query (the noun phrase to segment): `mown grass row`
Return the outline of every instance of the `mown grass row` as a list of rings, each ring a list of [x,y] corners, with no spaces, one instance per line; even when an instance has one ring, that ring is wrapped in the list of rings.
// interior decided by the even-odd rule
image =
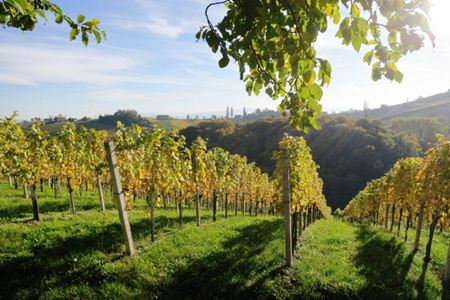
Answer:
[[[109,200],[107,213],[100,213],[96,193],[84,193],[77,201],[77,215],[70,214],[68,196],[63,194],[60,199],[53,198],[50,190],[39,195],[43,220],[39,222],[31,222],[31,204],[21,197],[21,193],[2,183],[0,187],[0,298],[9,299],[208,299],[387,299],[440,299],[442,293],[439,276],[444,263],[449,236],[438,234],[433,247],[431,268],[421,280],[422,251],[413,255],[410,246],[391,234],[369,226],[356,226],[334,219],[319,221],[305,231],[300,240],[293,267],[289,269],[283,268],[283,219],[276,217],[232,217],[225,219],[219,215],[218,221],[213,223],[209,211],[203,210],[201,228],[195,225],[194,211],[185,209],[183,229],[179,228],[176,209],[158,209],[156,215],[156,244],[150,242],[150,223],[145,202],[138,199],[134,210],[129,212],[133,236],[139,253],[131,258],[124,256],[124,248],[117,213]],[[424,290],[417,289],[417,283],[423,279]]]

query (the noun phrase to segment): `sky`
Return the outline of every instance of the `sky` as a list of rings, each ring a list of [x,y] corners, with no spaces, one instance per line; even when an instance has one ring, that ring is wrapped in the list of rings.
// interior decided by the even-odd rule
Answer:
[[[69,1],[56,1],[70,15],[75,17],[82,12],[88,18],[98,17],[101,21],[101,28],[107,31],[107,40],[98,45],[92,42],[87,48],[78,41],[69,42],[69,27],[55,24],[52,20],[38,25],[34,31],[24,33],[15,29],[0,29],[0,118],[18,110],[20,120],[62,114],[73,117],[96,117],[100,114],[112,113],[119,109],[134,109],[144,115],[169,114],[173,116],[184,116],[207,112],[225,112],[226,106],[232,106],[238,113],[243,107],[275,109],[278,103],[263,95],[249,97],[239,77],[236,64],[231,63],[225,70],[218,67],[218,57],[212,53],[204,42],[196,42],[195,35],[201,25],[205,25],[204,10],[210,0],[111,0]],[[402,59],[398,66],[405,76],[401,84],[390,82],[386,80],[374,82],[370,79],[370,67],[362,62],[363,52],[358,54],[351,48],[343,46],[334,35],[337,29],[333,26],[317,42],[318,55],[329,60],[333,68],[332,84],[325,89],[322,104],[325,111],[334,112],[351,109],[362,109],[364,100],[368,102],[370,108],[376,108],[383,104],[391,105],[450,90],[450,23],[447,16],[450,9],[450,0],[430,0],[434,5],[431,12],[432,29],[437,37],[435,49],[428,42],[425,48]],[[215,7],[212,12],[212,20],[220,21],[225,8]]]

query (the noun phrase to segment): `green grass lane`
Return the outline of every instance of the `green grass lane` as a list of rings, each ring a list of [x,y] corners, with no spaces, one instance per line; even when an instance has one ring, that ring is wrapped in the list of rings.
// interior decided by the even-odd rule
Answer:
[[[108,198],[107,213],[100,213],[96,194],[86,192],[76,198],[78,212],[74,216],[69,211],[68,195],[64,192],[57,200],[48,188],[38,194],[42,217],[41,222],[31,222],[31,202],[21,197],[21,191],[12,189],[6,184],[0,183],[0,299],[260,299],[441,299],[440,277],[444,266],[449,238],[448,234],[438,233],[433,244],[431,265],[425,274],[422,269],[423,251],[427,233],[423,233],[422,249],[417,253],[412,253],[412,245],[377,227],[349,224],[336,219],[322,220],[305,230],[297,246],[293,268],[283,268],[283,223],[280,217],[238,217],[223,218],[223,212],[219,211],[218,222],[212,223],[210,211],[202,210],[202,227],[195,226],[195,211],[184,209],[183,228],[179,229],[176,209],[158,209],[156,213],[156,244],[150,243],[150,224],[145,201],[138,200],[133,211],[129,212],[132,231],[138,254],[132,258],[126,257],[117,212]],[[423,289],[418,288],[417,282],[423,282]],[[410,231],[410,241],[415,237]]]

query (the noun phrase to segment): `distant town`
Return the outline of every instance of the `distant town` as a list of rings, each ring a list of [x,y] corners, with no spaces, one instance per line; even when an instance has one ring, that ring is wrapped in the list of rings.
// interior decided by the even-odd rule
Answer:
[[[232,106],[227,106],[224,112],[224,115],[212,114],[208,117],[204,116],[200,118],[198,114],[194,115],[187,114],[185,118],[172,116],[167,114],[159,114],[154,118],[161,121],[166,120],[182,119],[189,120],[197,120],[202,119],[207,120],[222,119],[233,120],[238,122],[241,121],[254,120],[262,118],[276,118],[280,116],[279,112],[267,108],[263,109],[258,108],[251,112],[247,112],[247,108],[244,107],[241,114],[235,114],[235,110]],[[89,117],[76,118],[74,117],[68,117],[62,114],[58,114],[57,116],[50,116],[47,118],[34,118],[30,121],[41,121],[45,124],[50,124],[72,122],[88,122],[93,119]],[[99,121],[120,115],[139,115],[135,110],[120,110],[112,115],[99,115]]]

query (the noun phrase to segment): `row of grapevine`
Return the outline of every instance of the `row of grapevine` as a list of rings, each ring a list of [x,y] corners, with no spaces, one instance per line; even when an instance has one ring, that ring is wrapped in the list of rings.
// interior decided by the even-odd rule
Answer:
[[[128,209],[132,208],[134,199],[139,196],[147,201],[151,216],[153,216],[155,207],[166,207],[173,201],[178,210],[181,226],[183,205],[189,207],[194,203],[196,211],[196,223],[200,226],[200,207],[212,208],[213,221],[216,221],[219,206],[224,210],[226,219],[231,208],[236,216],[239,212],[243,214],[255,215],[262,214],[275,214],[278,208],[277,199],[274,195],[274,188],[267,174],[263,173],[252,163],[248,163],[245,157],[237,155],[232,155],[220,148],[207,149],[206,141],[199,137],[192,144],[189,149],[185,144],[185,138],[174,131],[167,133],[157,128],[147,130],[135,125],[128,127],[119,124],[113,139],[124,187],[132,197],[128,197]]]
[[[39,221],[39,209],[36,191],[40,185],[43,190],[43,182],[48,180],[58,197],[61,185],[65,185],[69,193],[68,207],[75,215],[76,211],[75,193],[97,188],[101,209],[105,211],[105,201],[103,193],[103,186],[109,186],[113,192],[113,182],[108,167],[104,143],[108,139],[113,142],[115,166],[110,162],[109,167],[118,167],[121,179],[120,185],[124,196],[123,203],[127,210],[132,210],[137,199],[145,199],[150,217],[152,242],[154,238],[154,223],[155,207],[177,207],[181,227],[183,219],[183,208],[195,206],[197,226],[201,224],[201,209],[212,209],[212,219],[216,222],[218,209],[223,210],[225,219],[230,213],[254,216],[261,214],[275,215],[281,213],[281,200],[283,196],[283,170],[287,170],[290,174],[288,197],[290,213],[289,220],[294,220],[292,227],[294,245],[299,232],[319,218],[326,217],[331,214],[322,192],[323,184],[319,176],[309,148],[303,138],[284,137],[280,142],[278,151],[274,151],[273,158],[276,162],[276,168],[271,178],[244,157],[231,154],[220,148],[208,149],[206,141],[199,137],[188,148],[184,137],[176,131],[167,132],[158,128],[146,129],[136,125],[125,127],[119,121],[115,133],[110,135],[105,131],[82,128],[77,128],[73,123],[66,123],[57,133],[49,134],[42,123],[38,121],[34,122],[25,130],[15,121],[15,115],[0,120],[0,173],[16,182],[21,181],[24,189],[24,196],[28,197],[27,189],[31,187],[31,197],[34,219]],[[288,151],[289,166],[283,168],[282,149]]]
[[[424,225],[429,226],[429,238],[426,245],[425,262],[428,263],[430,259],[431,247],[436,227],[448,231],[450,226],[450,142],[440,138],[440,144],[427,151],[424,158],[407,158],[397,161],[393,168],[382,177],[371,182],[348,204],[344,211],[345,218],[351,221],[366,222],[382,225],[392,232],[396,226],[396,235],[400,235],[402,225],[404,222],[405,230],[404,240],[407,241],[409,228],[416,227],[416,237],[413,249],[418,250],[422,230]]]
[[[276,162],[273,178],[276,188],[277,198],[282,198],[283,202],[285,221],[285,241],[286,263],[289,267],[292,262],[292,255],[296,247],[298,237],[302,234],[302,230],[320,218],[328,218],[331,214],[331,208],[327,206],[326,200],[322,192],[323,187],[323,183],[318,173],[318,167],[315,163],[312,157],[311,151],[304,138],[285,135],[279,143],[278,150],[273,153],[273,158]]]
[[[216,212],[219,206],[224,209],[227,217],[229,208],[233,208],[235,215],[240,210],[242,214],[275,213],[278,208],[273,186],[268,175],[239,155],[232,155],[219,147],[207,151],[206,142],[199,137],[190,148],[186,147],[184,138],[175,131],[167,132],[157,128],[150,130],[135,126],[128,127],[118,124],[118,128],[112,138],[116,146],[116,151],[126,193],[128,209],[132,209],[136,197],[146,199],[151,210],[159,206],[168,206],[171,200],[178,207],[181,217],[183,204],[190,207],[192,199],[198,207],[202,205],[213,210],[213,219],[216,220]],[[74,214],[76,210],[74,197],[75,191],[97,186],[104,210],[102,184],[109,183],[109,178],[103,145],[108,136],[107,131],[88,130],[82,127],[78,130],[74,124],[68,123],[59,131],[51,135],[44,129],[42,122],[33,122],[27,130],[22,129],[13,116],[0,120],[0,161],[2,174],[23,182],[24,188],[31,187],[34,218],[39,221],[39,212],[36,193],[37,188],[44,180],[51,179],[56,192],[61,184],[65,184],[70,194],[70,208]],[[200,213],[196,222],[200,224]]]
[[[48,134],[41,122],[33,122],[25,132],[15,120],[15,116],[0,119],[0,159],[1,173],[16,181],[21,180],[23,185],[24,194],[28,199],[28,188],[31,188],[31,196],[34,219],[39,221],[39,211],[36,192],[38,186],[43,190],[43,181],[50,180],[57,196],[62,183],[66,185],[70,195],[70,208],[74,214],[76,210],[74,196],[74,192],[83,188],[87,189],[93,179],[98,179],[97,185],[106,181],[106,166],[104,159],[103,141],[107,138],[107,132],[102,131],[90,130],[83,128],[77,131],[75,125],[68,123],[60,131],[53,135]]]

